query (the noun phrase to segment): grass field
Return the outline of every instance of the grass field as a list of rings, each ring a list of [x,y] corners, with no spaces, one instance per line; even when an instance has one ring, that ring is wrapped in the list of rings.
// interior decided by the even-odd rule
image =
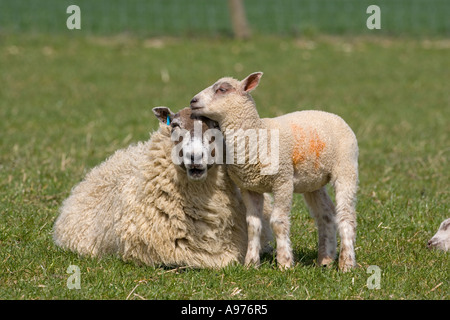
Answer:
[[[260,37],[244,42],[227,39],[204,39],[144,38],[122,35],[106,37],[83,37],[63,35],[14,35],[2,33],[0,39],[0,299],[355,299],[449,299],[449,253],[427,250],[426,243],[436,231],[443,219],[449,217],[450,95],[450,41],[359,37],[353,38],[317,36],[302,39],[290,38]],[[356,132],[360,149],[360,184],[358,203],[358,229],[356,251],[359,268],[344,274],[334,268],[324,269],[315,266],[317,233],[300,195],[295,197],[292,213],[292,240],[296,262],[295,268],[284,272],[277,270],[273,256],[265,256],[261,267],[257,270],[234,266],[219,270],[168,269],[139,266],[111,257],[93,259],[60,250],[52,242],[52,227],[61,203],[86,172],[118,149],[147,138],[158,125],[150,109],[161,104],[176,110],[186,106],[193,95],[223,75],[231,75],[240,78],[259,69],[265,73],[254,95],[261,116],[274,116],[300,109],[318,109],[340,114]],[[69,265],[78,265],[81,272],[81,289],[69,290],[66,285]],[[368,265],[377,265],[381,270],[381,289],[368,289]]]

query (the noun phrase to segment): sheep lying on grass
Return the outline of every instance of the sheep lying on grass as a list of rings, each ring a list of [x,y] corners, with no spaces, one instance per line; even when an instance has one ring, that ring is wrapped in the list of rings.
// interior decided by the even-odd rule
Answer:
[[[442,222],[437,232],[428,242],[428,248],[433,249],[431,248],[436,248],[445,251],[449,251],[450,249],[450,217]]]
[[[259,256],[263,192],[274,192],[274,205],[270,220],[277,244],[277,260],[280,267],[290,267],[294,261],[289,236],[290,225],[289,214],[291,209],[293,193],[302,193],[317,223],[319,236],[318,261],[319,265],[328,265],[334,260],[336,252],[336,227],[338,228],[341,240],[339,267],[344,271],[356,266],[354,249],[356,230],[355,204],[358,180],[358,149],[356,137],[348,125],[339,117],[333,114],[317,111],[308,111],[296,112],[275,118],[260,119],[255,104],[250,93],[259,83],[262,72],[251,74],[241,81],[231,78],[223,78],[194,96],[190,103],[193,114],[207,117],[218,122],[227,142],[227,153],[233,148],[236,130],[251,130],[257,136],[260,149],[265,148],[278,153],[274,160],[279,164],[278,170],[272,174],[260,174],[266,165],[260,159],[252,164],[248,156],[245,163],[239,163],[232,158],[232,163],[227,162],[227,170],[234,182],[240,187],[246,207],[249,240],[245,264],[259,264]],[[336,195],[336,209],[327,193],[325,186],[330,180],[334,187]],[[271,138],[261,144],[262,134]],[[273,144],[271,140],[279,137],[279,143]],[[272,137],[267,131],[279,133]],[[245,146],[250,151],[251,146]],[[228,139],[232,133],[232,140]]]
[[[240,213],[245,209],[239,190],[229,177],[223,165],[207,164],[205,157],[200,159],[200,163],[187,163],[183,160],[178,166],[173,163],[171,155],[172,148],[182,140],[171,141],[171,133],[182,129],[193,130],[195,123],[199,124],[202,132],[217,126],[212,120],[191,117],[191,112],[188,107],[175,114],[165,107],[159,107],[152,110],[161,122],[159,130],[151,135],[150,140],[118,151],[103,163],[93,169],[64,202],[54,226],[54,240],[57,245],[85,255],[96,256],[107,254],[116,254],[124,260],[131,260],[151,265],[184,266],[218,268],[234,262],[243,263],[247,246],[246,220]],[[265,230],[266,240],[270,240],[270,229],[265,221]],[[189,142],[182,151],[189,157]],[[270,213],[270,207],[266,205],[266,212]]]

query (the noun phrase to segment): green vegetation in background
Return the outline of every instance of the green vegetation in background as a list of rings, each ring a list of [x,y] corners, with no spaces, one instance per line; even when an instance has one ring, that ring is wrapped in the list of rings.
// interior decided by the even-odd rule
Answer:
[[[22,0],[0,0],[0,30],[11,32],[34,32],[67,33],[66,20],[69,15],[65,12],[68,6],[74,4],[81,8],[82,22],[82,34],[110,35],[125,32],[147,36],[205,36],[232,35],[227,0],[119,0],[115,1],[103,0],[46,0],[42,1]],[[424,36],[450,36],[450,2],[446,0],[283,0],[244,0],[249,24],[255,34],[306,35],[321,33],[334,34],[370,34]],[[375,4],[381,8],[381,30],[367,30],[366,21],[369,16],[366,11],[369,6]]]

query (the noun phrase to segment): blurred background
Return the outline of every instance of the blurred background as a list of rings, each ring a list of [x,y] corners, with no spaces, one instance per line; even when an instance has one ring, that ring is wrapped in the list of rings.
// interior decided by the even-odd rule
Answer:
[[[188,1],[172,0],[141,0],[117,1],[99,0],[94,1],[84,0],[49,0],[41,1],[19,0],[13,1],[1,0],[0,5],[0,26],[3,31],[28,32],[49,32],[56,33],[67,32],[60,26],[65,24],[66,16],[61,14],[70,4],[77,4],[82,10],[82,30],[86,33],[108,35],[125,32],[147,36],[199,36],[230,36],[234,34],[230,16],[238,10],[232,2],[244,4],[245,8],[245,16],[249,29],[256,34],[264,34],[297,36],[317,33],[340,34],[369,34],[369,30],[364,28],[367,17],[366,10],[370,5],[375,4],[382,7],[382,27],[380,33],[385,35],[434,36],[448,36],[450,32],[450,2],[446,0],[283,0],[192,0]]]

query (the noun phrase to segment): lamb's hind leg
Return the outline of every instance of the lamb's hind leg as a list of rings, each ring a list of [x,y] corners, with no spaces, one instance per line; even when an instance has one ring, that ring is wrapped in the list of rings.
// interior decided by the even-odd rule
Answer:
[[[248,236],[248,244],[247,251],[245,259],[245,266],[253,265],[258,266],[260,261],[261,236],[262,226],[263,213],[264,201],[264,195],[262,194],[246,190],[242,190],[242,196],[244,203],[246,207],[246,216]]]
[[[354,249],[356,236],[356,212],[355,208],[357,187],[358,179],[357,170],[355,167],[355,171],[351,174],[339,176],[334,183],[336,198],[336,220],[341,242],[339,258],[339,269],[345,272],[354,267],[356,267],[356,261]]]
[[[325,187],[313,192],[302,194],[310,210],[311,214],[315,219],[318,230],[318,264],[322,266],[330,265],[335,258],[336,254],[336,246],[337,248],[336,236],[335,207],[328,194]]]

